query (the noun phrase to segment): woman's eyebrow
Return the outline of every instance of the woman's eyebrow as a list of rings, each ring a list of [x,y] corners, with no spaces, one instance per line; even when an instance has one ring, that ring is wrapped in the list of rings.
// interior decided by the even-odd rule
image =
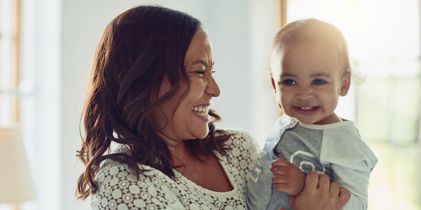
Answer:
[[[207,61],[203,59],[198,59],[191,64],[191,65],[200,64],[204,65],[206,67],[212,67],[214,65],[214,61],[212,61],[210,65],[209,65]]]

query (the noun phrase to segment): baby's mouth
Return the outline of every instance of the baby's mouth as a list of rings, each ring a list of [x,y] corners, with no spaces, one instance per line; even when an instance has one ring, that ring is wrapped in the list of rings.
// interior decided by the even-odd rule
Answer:
[[[310,114],[316,111],[321,107],[319,106],[294,106],[294,109],[301,113],[306,114]]]

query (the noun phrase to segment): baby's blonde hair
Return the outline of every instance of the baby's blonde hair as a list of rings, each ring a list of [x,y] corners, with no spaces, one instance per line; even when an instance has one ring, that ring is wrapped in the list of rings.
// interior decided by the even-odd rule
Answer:
[[[340,31],[333,25],[326,22],[322,21],[313,18],[309,19],[298,20],[290,23],[283,27],[275,36],[272,51],[273,54],[281,51],[285,51],[289,47],[293,47],[299,44],[319,44],[326,45],[326,47],[334,47],[337,49],[339,61],[343,64],[344,73],[350,73],[351,69],[347,45],[344,37]]]

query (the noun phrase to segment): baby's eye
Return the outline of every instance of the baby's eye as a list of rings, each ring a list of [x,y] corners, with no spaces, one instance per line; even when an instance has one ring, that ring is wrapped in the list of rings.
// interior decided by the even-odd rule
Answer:
[[[291,79],[286,79],[282,81],[281,80],[281,84],[285,85],[286,86],[291,86],[296,85],[296,81],[295,81]]]
[[[314,80],[313,80],[312,84],[317,85],[322,85],[327,83],[328,82],[322,79],[316,79]]]

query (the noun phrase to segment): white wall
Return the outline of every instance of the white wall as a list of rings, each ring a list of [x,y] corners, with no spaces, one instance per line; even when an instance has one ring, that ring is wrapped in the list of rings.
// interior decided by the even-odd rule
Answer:
[[[228,1],[218,0],[139,1],[129,0],[37,0],[36,4],[29,0],[25,0],[29,12],[26,19],[33,24],[26,24],[26,29],[34,35],[26,37],[26,47],[25,68],[35,79],[27,84],[34,89],[34,100],[28,104],[27,137],[39,198],[31,207],[40,210],[58,210],[89,209],[89,202],[77,201],[74,196],[77,178],[82,171],[82,165],[75,155],[80,146],[79,123],[92,59],[96,45],[106,24],[119,13],[140,3],[148,3],[157,4],[185,11],[201,20],[213,44],[216,77],[221,89],[221,96],[213,100],[215,109],[222,115],[224,121],[218,126],[243,128],[262,141],[273,122],[275,105],[267,78],[267,53],[276,29],[277,17],[270,14],[279,8],[273,0],[232,0]]]
[[[20,87],[25,97],[22,98],[22,123],[24,134],[23,134],[31,167],[31,173],[34,179],[37,193],[37,200],[27,204],[28,209],[38,209],[55,210],[60,209],[61,197],[60,189],[62,180],[60,167],[61,163],[60,149],[61,145],[61,127],[59,122],[61,115],[59,96],[60,96],[60,55],[59,51],[60,39],[59,29],[60,23],[60,2],[53,0],[39,0],[35,2],[31,0],[22,0],[22,18],[23,22],[22,31],[22,71],[23,81]]]
[[[61,143],[60,151],[62,159],[60,164],[62,173],[61,182],[61,198],[60,209],[66,210],[83,209],[89,209],[89,202],[85,202],[75,199],[75,190],[77,179],[82,171],[82,163],[76,158],[76,152],[80,147],[79,122],[83,105],[84,95],[90,71],[91,63],[95,48],[101,34],[106,25],[112,18],[125,9],[133,6],[135,2],[129,0],[125,1],[81,0],[63,0],[61,8],[61,50],[61,85],[60,89],[61,105]]]

